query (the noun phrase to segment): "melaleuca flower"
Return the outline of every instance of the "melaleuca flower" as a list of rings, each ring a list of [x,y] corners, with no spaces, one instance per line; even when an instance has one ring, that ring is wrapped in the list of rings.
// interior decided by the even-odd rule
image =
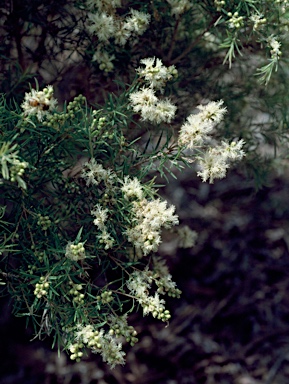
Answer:
[[[57,100],[53,96],[53,86],[48,86],[42,90],[44,91],[38,91],[32,88],[31,92],[25,93],[24,102],[20,105],[24,111],[25,116],[35,115],[39,121],[42,121],[44,116],[51,114],[56,108],[57,104]]]
[[[90,14],[88,17],[89,24],[87,27],[88,31],[92,34],[97,35],[99,41],[104,42],[108,41],[111,37],[113,37],[116,29],[115,25],[115,21],[113,17],[114,16],[108,15],[105,13],[96,13],[94,14]]]
[[[140,77],[143,77],[150,87],[157,90],[163,91],[165,86],[168,81],[173,79],[173,77],[177,75],[177,69],[173,66],[167,67],[163,65],[162,61],[158,58],[153,57],[151,58],[144,58],[139,62],[145,66],[144,68],[137,68],[136,71]]]

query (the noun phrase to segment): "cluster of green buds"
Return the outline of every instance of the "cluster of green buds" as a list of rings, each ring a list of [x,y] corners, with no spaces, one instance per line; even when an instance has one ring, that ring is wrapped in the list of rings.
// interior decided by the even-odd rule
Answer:
[[[107,125],[107,121],[106,117],[102,116],[103,117],[97,117],[96,114],[101,111],[93,110],[92,115],[93,113],[93,118],[92,123],[90,129],[93,135],[95,136],[101,132],[101,135],[103,139],[107,138],[109,139],[113,139],[114,135],[113,134],[109,129],[103,130],[103,127]]]
[[[36,248],[34,244],[31,246],[31,250],[34,252],[34,256],[42,263],[44,259],[45,255],[45,251],[40,251],[36,250]]]
[[[225,4],[225,1],[223,0],[214,0],[214,3],[217,9],[217,11],[220,11]]]
[[[254,24],[253,26],[253,30],[255,31],[259,29],[265,24],[266,24],[267,20],[267,19],[262,17],[262,15],[256,14],[255,14],[251,16],[250,19]]]
[[[44,259],[45,253],[44,251],[37,251],[36,250],[35,255],[41,263],[42,263]]]
[[[40,298],[46,295],[47,295],[49,287],[49,283],[46,278],[42,276],[40,279],[39,283],[36,283],[34,293],[38,299],[39,298]]]
[[[86,98],[82,95],[78,95],[67,106],[67,112],[65,113],[58,113],[50,114],[46,116],[46,120],[42,123],[44,126],[53,127],[54,129],[58,129],[60,125],[61,125],[66,121],[69,119],[73,119],[75,117],[75,113],[79,111],[81,109],[81,105],[86,101]]]
[[[10,181],[13,182],[17,181],[19,177],[23,176],[24,173],[26,168],[28,167],[28,163],[24,161],[20,161],[19,159],[15,159],[12,166],[10,168]]]
[[[74,302],[78,304],[82,304],[84,303],[84,299],[85,295],[79,291],[83,290],[82,289],[82,284],[75,284],[72,282],[70,282],[71,288],[69,291],[69,294],[74,296],[73,299]]]
[[[91,333],[90,339],[89,339],[87,344],[89,348],[99,349],[101,348],[100,337],[101,336],[98,330],[92,330]]]
[[[106,123],[106,117],[100,117],[98,121],[98,125],[97,126],[99,130],[103,128],[103,127]]]
[[[158,287],[157,292],[161,294],[166,294],[171,297],[176,298],[180,298],[182,291],[174,286],[172,283],[171,279],[169,279],[170,275],[155,279],[156,284]]]
[[[70,259],[76,261],[81,260],[85,258],[85,252],[84,243],[82,242],[77,243],[79,244],[74,244],[70,242],[69,242],[66,247],[66,249],[65,256]]]
[[[138,338],[136,337],[137,333],[133,326],[127,326],[126,328],[122,328],[117,324],[113,324],[115,325],[111,325],[111,327],[109,331],[109,335],[118,337],[122,336],[125,338],[126,342],[130,343],[131,346],[133,346],[138,342]]]
[[[82,356],[83,356],[83,352],[80,350],[85,346],[81,343],[73,343],[75,344],[71,344],[68,349],[71,353],[70,358],[72,360],[74,360],[78,362],[80,361]]]
[[[176,288],[171,288],[173,289],[169,289],[167,292],[168,296],[175,298],[180,298],[180,297],[182,293],[182,291],[180,289]]]
[[[74,118],[74,113],[75,113],[80,110],[82,105],[86,102],[86,97],[80,94],[81,95],[76,96],[73,101],[70,102],[67,106],[67,112],[69,116],[69,117]]]
[[[42,216],[41,214],[37,214],[38,218],[37,224],[42,227],[43,230],[45,231],[50,227],[52,222],[51,221],[49,217],[49,216],[45,215],[47,216]]]
[[[103,331],[99,331],[94,329],[92,325],[83,326],[77,327],[77,331],[75,333],[75,342],[69,345],[68,349],[73,354],[69,357],[73,360],[79,361],[83,354],[80,350],[86,346],[92,349],[97,350],[101,349],[102,347],[100,338],[103,337]]]
[[[102,295],[98,295],[96,298],[97,300],[102,302],[102,304],[107,304],[111,302],[112,300],[113,302],[113,295],[112,291],[105,291],[100,294]]]
[[[28,267],[28,273],[32,275],[33,275],[36,270],[37,270],[37,266],[35,265],[29,264]]]
[[[243,25],[243,21],[244,17],[243,16],[239,16],[239,13],[235,11],[233,15],[232,12],[228,12],[228,17],[230,17],[229,21],[228,19],[229,26],[230,28],[234,28],[238,29],[242,27]]]
[[[165,322],[168,321],[171,317],[169,310],[165,310],[162,308],[158,308],[160,309],[154,309],[156,310],[152,311],[152,315],[153,317]]]

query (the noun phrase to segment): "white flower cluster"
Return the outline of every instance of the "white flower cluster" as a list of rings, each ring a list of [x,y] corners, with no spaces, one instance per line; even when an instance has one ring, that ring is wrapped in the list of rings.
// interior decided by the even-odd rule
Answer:
[[[122,350],[122,345],[115,336],[110,333],[106,333],[103,329],[98,329],[94,326],[90,325],[82,326],[84,325],[79,324],[75,333],[75,343],[69,345],[68,349],[70,350],[71,354],[70,359],[79,361],[83,354],[82,350],[85,346],[90,348],[93,353],[100,353],[104,361],[108,363],[112,368],[117,364],[124,364],[124,358],[125,354]]]
[[[162,93],[167,82],[177,75],[177,69],[173,66],[165,67],[160,59],[154,57],[152,58],[141,59],[141,63],[145,65],[145,68],[137,68],[137,72],[145,81],[148,85],[148,87],[143,87],[141,90],[131,93],[129,97],[133,111],[140,114],[143,121],[149,121],[158,124],[162,122],[170,123],[173,118],[174,118],[177,108],[168,98],[160,100],[158,98],[155,94],[156,90]]]
[[[158,257],[153,257],[153,269],[155,282],[158,288],[157,287],[157,292],[161,294],[168,294],[168,296],[180,298],[181,291],[176,287],[176,282],[172,281],[172,277],[165,262],[165,261]]]
[[[271,55],[271,59],[274,60],[278,60],[282,54],[281,48],[281,44],[279,41],[278,42],[274,36],[271,36],[268,40],[269,47],[272,49],[270,51]]]
[[[222,107],[223,101],[221,100],[216,102],[209,102],[206,106],[198,105],[197,108],[200,111],[196,114],[192,114],[187,117],[187,121],[181,126],[179,136],[179,145],[192,149],[203,144],[208,138],[208,134],[212,132],[215,126],[222,120],[224,115],[226,112],[226,107]]]
[[[98,1],[89,0],[87,4],[93,13],[88,14],[88,22],[87,29],[90,34],[96,35],[100,43],[93,57],[93,60],[98,62],[101,70],[108,72],[113,71],[113,65],[114,55],[109,55],[105,47],[110,45],[110,40],[114,39],[116,45],[123,46],[128,42],[132,44],[145,32],[148,27],[150,20],[150,15],[146,13],[133,9],[125,16],[116,15],[115,7],[116,8],[121,5],[119,1],[114,1],[110,2],[106,1]]]
[[[140,63],[146,67],[144,68],[137,68],[136,71],[139,75],[141,77],[146,81],[150,88],[157,90],[163,91],[166,83],[176,77],[178,73],[174,65],[167,67],[163,65],[162,61],[158,58],[153,57],[151,58],[145,58],[140,60]]]
[[[191,1],[187,0],[167,0],[171,7],[171,14],[176,17],[177,17],[190,9],[193,5]]]
[[[124,195],[125,199],[130,200],[130,199],[134,199],[141,200],[143,197],[143,190],[141,185],[138,179],[136,178],[131,179],[127,176],[125,176],[121,189]]]
[[[127,282],[127,286],[130,291],[135,297],[135,298],[139,303],[142,306],[144,315],[151,313],[153,317],[157,318],[163,321],[167,321],[171,317],[169,311],[165,309],[165,301],[158,296],[160,295],[156,292],[154,296],[150,296],[149,293],[150,287],[153,280],[150,275],[149,271],[136,271],[131,274],[129,279]]]
[[[204,182],[208,180],[211,184],[217,178],[224,178],[231,161],[241,160],[245,154],[242,148],[244,144],[243,140],[229,144],[225,142],[223,142],[219,145],[203,150],[206,143],[212,141],[211,137],[209,135],[217,124],[223,119],[226,109],[223,105],[223,101],[221,100],[217,102],[209,102],[206,106],[200,105],[198,107],[199,113],[190,115],[180,129],[179,138],[179,145],[190,149],[194,149],[198,148],[203,154],[197,156],[198,164],[200,170],[198,174]]]
[[[169,228],[178,223],[178,217],[174,214],[175,210],[174,206],[167,207],[167,202],[157,199],[149,201],[145,198],[143,187],[137,178],[132,179],[128,176],[124,176],[124,180],[120,180],[114,172],[110,170],[106,170],[102,165],[97,163],[94,158],[84,164],[84,168],[82,172],[82,176],[86,181],[87,185],[97,186],[103,181],[105,185],[105,192],[109,192],[113,191],[117,193],[118,189],[122,192],[124,199],[132,202],[131,215],[131,226],[123,233],[127,238],[135,247],[136,253],[139,258],[146,255],[152,251],[156,251],[161,241],[161,232],[162,228]],[[93,224],[99,229],[100,233],[98,237],[100,243],[103,243],[106,250],[114,247],[115,241],[108,232],[106,223],[108,219],[109,210],[98,202],[91,211],[91,215],[94,216]]]
[[[224,178],[228,169],[230,165],[230,161],[241,160],[245,156],[245,152],[242,149],[244,142],[242,139],[237,142],[233,142],[230,144],[224,142],[220,145],[216,147],[208,149],[203,155],[198,157],[198,164],[200,171],[196,174],[201,177],[203,182],[209,181],[211,184],[216,179]]]
[[[84,168],[82,171],[81,176],[85,179],[86,183],[87,186],[94,185],[99,185],[103,181],[106,187],[107,188],[111,190],[116,179],[116,176],[111,169],[106,169],[93,158],[88,162],[84,163]]]
[[[24,115],[26,116],[35,115],[39,121],[42,121],[44,116],[51,114],[55,109],[57,105],[57,100],[53,96],[53,87],[49,85],[41,91],[37,91],[34,89],[31,90],[31,92],[25,94],[24,100],[21,106],[24,111]]]
[[[91,212],[91,215],[95,216],[93,223],[97,226],[101,233],[98,237],[100,243],[104,244],[104,247],[106,250],[112,248],[114,244],[114,240],[110,234],[108,232],[105,223],[107,221],[108,215],[108,209],[104,208],[99,204],[96,204]]]
[[[74,261],[76,261],[83,260],[85,257],[85,252],[84,243],[81,242],[77,244],[73,244],[72,242],[68,242],[68,243],[65,250],[65,256],[70,259]]]
[[[135,246],[138,258],[143,256],[141,255],[146,255],[153,251],[156,251],[161,241],[161,232],[162,228],[168,228],[178,224],[178,217],[174,214],[175,208],[173,205],[167,208],[167,202],[157,199],[149,202],[146,198],[139,201],[134,201],[132,211],[133,215],[132,224],[133,224],[131,228],[127,229],[126,233],[129,242],[130,242]]]

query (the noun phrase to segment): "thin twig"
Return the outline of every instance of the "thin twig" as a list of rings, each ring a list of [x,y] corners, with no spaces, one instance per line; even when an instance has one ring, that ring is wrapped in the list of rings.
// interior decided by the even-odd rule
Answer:
[[[177,63],[178,62],[190,52],[198,43],[204,35],[205,33],[209,31],[212,26],[214,25],[218,18],[216,16],[210,23],[208,27],[198,36],[197,37],[182,53],[170,62],[171,65],[173,65]]]
[[[171,61],[172,54],[175,46],[176,40],[176,36],[177,34],[180,21],[180,17],[176,22],[174,29],[172,40],[172,43],[170,47],[169,53],[168,53],[166,61],[169,62]]]

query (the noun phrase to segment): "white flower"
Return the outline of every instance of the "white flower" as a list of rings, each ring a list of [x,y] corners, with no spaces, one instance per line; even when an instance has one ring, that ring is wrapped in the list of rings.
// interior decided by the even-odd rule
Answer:
[[[108,215],[108,209],[104,209],[100,204],[96,204],[91,212],[91,215],[95,216],[95,218],[93,222],[95,226],[96,225],[102,232],[105,228],[105,222],[107,221]]]
[[[200,114],[192,114],[187,117],[187,121],[181,126],[179,136],[179,140],[178,138],[179,145],[184,145],[188,148],[194,149],[197,146],[202,145],[205,140],[207,136],[213,129],[214,125],[212,121],[208,120],[204,120]]]
[[[127,24],[121,21],[117,21],[116,26],[116,31],[114,35],[115,43],[119,45],[124,46],[132,35],[132,33],[131,29],[126,28],[129,26]]]
[[[158,277],[155,281],[155,282],[158,287],[157,292],[161,294],[166,294],[166,292],[169,296],[178,297],[179,297],[181,292],[176,286],[176,283],[172,280],[172,276],[169,273],[169,271],[165,261],[158,257],[154,257],[152,258],[153,264],[153,269],[154,275]]]
[[[125,198],[128,200],[132,198],[137,198],[135,199],[141,200],[143,197],[143,192],[142,187],[138,179],[137,178],[131,179],[127,176],[126,175],[122,186],[121,189],[123,193]]]
[[[123,28],[137,35],[141,35],[145,32],[148,27],[150,20],[150,15],[146,13],[131,9],[130,11],[131,15],[126,18],[124,24]]]
[[[145,256],[152,251],[156,251],[161,241],[161,228],[169,228],[178,223],[178,217],[174,215],[175,209],[173,205],[167,208],[167,202],[159,199],[151,201],[145,199],[134,203],[133,211],[134,217],[133,221],[134,225],[126,230],[126,234],[129,242],[131,242],[136,248],[141,250]]]
[[[131,274],[128,281],[127,282],[127,286],[130,291],[137,297],[142,300],[146,300],[150,287],[150,285],[152,281],[147,278],[147,270],[143,270],[145,271],[136,271]]]
[[[87,28],[90,33],[93,34],[97,35],[98,39],[105,42],[108,41],[109,38],[113,37],[116,29],[115,26],[115,21],[113,17],[114,16],[108,15],[105,13],[96,13],[94,14],[89,14],[88,18],[89,22],[89,24]]]
[[[245,152],[242,149],[242,148],[245,143],[243,139],[240,140],[236,142],[234,141],[231,143],[222,142],[221,148],[223,155],[225,158],[233,161],[240,160],[245,156]]]
[[[142,88],[141,90],[130,94],[129,98],[133,109],[135,113],[140,113],[143,121],[148,121],[158,124],[162,122],[166,122],[170,123],[173,118],[174,118],[177,107],[173,104],[167,99],[160,100],[156,97],[153,89],[149,88]]]
[[[41,91],[37,91],[34,89],[31,90],[31,92],[25,94],[24,100],[21,106],[24,111],[24,115],[35,115],[40,122],[45,115],[49,115],[53,111],[54,111],[57,105],[57,100],[53,96],[53,87],[49,85]]]
[[[83,343],[88,344],[89,341],[95,336],[95,332],[92,326],[93,325],[87,325],[83,327],[82,325],[78,324],[77,328],[78,330],[75,335],[76,340]],[[73,352],[73,351],[74,350],[70,351]]]
[[[229,167],[229,165],[226,159],[218,149],[214,148],[210,148],[204,153],[203,157],[198,157],[198,163],[200,170],[197,175],[201,177],[203,182],[210,181],[208,182],[213,183],[214,179],[218,178],[220,179],[226,177],[226,172]]]
[[[275,37],[274,36],[270,36],[268,39],[268,43],[271,48],[270,52],[271,54],[271,58],[274,60],[278,60],[282,53],[280,49],[281,47],[281,43],[277,41]]]
[[[199,167],[201,170],[196,174],[201,177],[203,182],[209,180],[210,183],[213,183],[214,179],[218,178],[222,178],[226,176],[226,172],[230,165],[230,161],[240,160],[246,155],[242,148],[244,144],[244,140],[239,140],[238,142],[234,142],[234,141],[230,144],[223,142],[220,145],[213,148],[209,148],[202,157],[200,156],[197,158]]]
[[[143,109],[147,107],[151,107],[155,105],[158,101],[158,99],[155,95],[155,93],[153,89],[149,88],[142,88],[141,90],[130,94],[129,97],[131,104],[133,108],[134,112],[142,112]]]
[[[114,240],[110,234],[108,233],[106,229],[103,229],[100,235],[98,236],[99,238],[100,243],[103,243],[105,245],[104,248],[106,250],[110,249],[112,248],[114,244]]]
[[[212,101],[210,102],[206,105],[198,105],[197,108],[200,112],[200,115],[203,121],[211,121],[215,123],[216,124],[223,120],[224,115],[227,111],[227,107],[222,107],[223,103],[224,103],[222,99],[218,101]]]
[[[158,296],[160,295],[156,292],[154,296],[149,296],[150,280],[151,280],[148,275],[149,271],[146,270],[142,271],[136,271],[131,274],[129,279],[127,282],[127,286],[130,291],[135,297],[142,307],[144,316],[152,312],[152,316],[162,320],[163,321],[167,321],[170,317],[169,311],[165,310],[165,301]]]
[[[105,333],[103,329],[96,329],[96,327],[90,324],[85,326],[78,324],[76,328],[75,337],[77,344],[71,344],[68,349],[74,354],[70,357],[73,359],[78,355],[79,344],[83,343],[91,349],[93,353],[100,353],[104,361],[108,363],[112,369],[117,364],[124,364],[124,358],[125,354],[122,350],[122,344],[114,337],[108,333]]]
[[[117,178],[113,171],[109,169],[105,169],[101,164],[97,163],[95,159],[91,158],[89,162],[84,163],[84,168],[82,171],[81,176],[86,180],[86,184],[87,186],[92,185],[98,185],[103,181],[106,187],[107,188],[111,190],[113,187],[113,185]]]
[[[222,100],[216,102],[214,101],[209,102],[207,105],[198,105],[197,108],[200,111],[196,114],[189,115],[186,122],[182,126],[180,130],[179,139],[179,145],[183,145],[187,147],[192,149],[203,144],[208,138],[208,134],[212,131],[216,124],[220,122],[226,112],[226,107],[222,107],[224,101]]]
[[[146,121],[150,121],[152,123],[161,124],[159,123],[165,122],[170,123],[173,118],[175,117],[175,113],[177,109],[175,105],[171,103],[169,99],[163,99],[165,100],[160,100],[154,105],[149,107],[145,107],[141,110],[141,114],[142,120]]]
[[[148,82],[150,87],[158,90],[163,91],[165,85],[167,81],[171,80],[173,77],[177,75],[177,69],[173,66],[165,67],[160,59],[153,57],[151,58],[145,58],[140,61],[141,64],[145,65],[145,68],[136,68],[136,72]]]
[[[124,364],[125,362],[124,358],[125,354],[126,353],[122,351],[122,344],[116,340],[116,338],[109,334],[105,334],[100,338],[101,350],[101,354],[104,362],[106,362],[112,367],[110,368],[114,368],[116,364]]]

